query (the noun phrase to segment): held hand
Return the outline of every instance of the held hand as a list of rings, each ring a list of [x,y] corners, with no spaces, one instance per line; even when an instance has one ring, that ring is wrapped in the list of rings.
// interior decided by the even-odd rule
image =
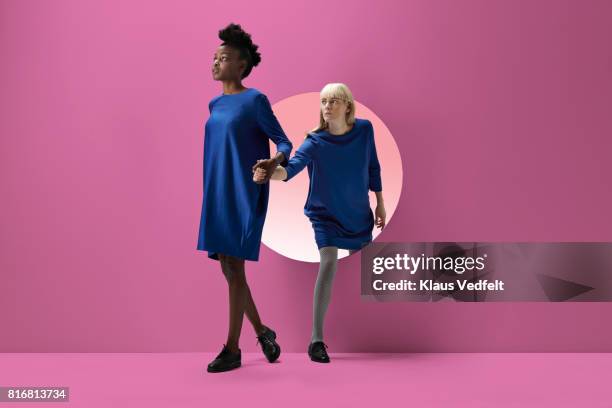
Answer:
[[[385,208],[383,204],[379,204],[376,208],[375,213],[375,222],[376,226],[382,230],[385,227],[386,223],[386,212]]]
[[[252,166],[252,172],[255,173],[255,172],[258,168],[262,167],[262,164],[260,164],[266,160],[264,159],[259,159],[261,160],[257,160],[256,164]]]
[[[265,160],[258,160],[257,162],[253,167],[254,174],[258,169],[262,169],[265,173],[260,173],[260,178],[262,174],[264,177],[263,181],[257,183],[262,184],[267,183],[270,179],[277,165],[277,161],[273,158]],[[254,179],[255,181],[255,176]]]
[[[262,168],[258,168],[254,171],[253,180],[254,182],[258,184],[265,184],[266,182],[266,171]]]
[[[258,184],[263,184],[265,183],[265,179],[266,173],[262,166],[262,163],[266,160],[262,159],[259,159],[261,160],[257,160],[256,164],[252,167],[253,177],[253,181]]]

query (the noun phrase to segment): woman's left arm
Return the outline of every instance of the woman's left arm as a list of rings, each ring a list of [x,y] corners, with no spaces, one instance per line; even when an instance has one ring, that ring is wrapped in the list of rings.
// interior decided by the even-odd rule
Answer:
[[[385,227],[386,223],[386,209],[385,211],[383,196],[382,191],[377,191],[379,192],[375,192],[377,201],[377,205],[375,211],[375,223],[377,227],[381,229]]]
[[[372,124],[370,124],[371,130],[371,144],[369,166],[369,187],[371,191],[375,192],[377,201],[377,204],[375,212],[375,223],[378,228],[382,229],[386,224],[386,211],[384,206],[384,202],[382,190],[381,169],[377,154]]]

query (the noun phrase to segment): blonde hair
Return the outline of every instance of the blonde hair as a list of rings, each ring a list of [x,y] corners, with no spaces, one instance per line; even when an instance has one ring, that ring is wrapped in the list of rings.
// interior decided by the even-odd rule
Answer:
[[[320,93],[320,98],[334,98],[342,100],[347,103],[349,109],[346,115],[346,122],[349,126],[355,124],[355,105],[351,91],[344,83],[329,83],[323,87]],[[311,130],[311,132],[317,132],[328,128],[328,124],[324,119],[322,110],[320,108],[320,120],[318,126]]]

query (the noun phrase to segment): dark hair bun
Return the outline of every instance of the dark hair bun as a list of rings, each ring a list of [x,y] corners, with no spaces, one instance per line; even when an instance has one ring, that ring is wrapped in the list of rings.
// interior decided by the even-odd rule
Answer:
[[[242,58],[247,60],[248,64],[243,74],[243,78],[247,76],[253,67],[258,65],[261,60],[261,54],[257,51],[258,45],[254,44],[249,33],[245,32],[239,24],[230,23],[229,25],[219,31],[219,38],[223,41],[222,45],[227,45],[240,50]]]

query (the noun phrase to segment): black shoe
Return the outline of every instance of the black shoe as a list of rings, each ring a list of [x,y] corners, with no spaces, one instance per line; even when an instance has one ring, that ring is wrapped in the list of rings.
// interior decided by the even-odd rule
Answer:
[[[213,373],[228,371],[237,368],[241,366],[241,352],[239,349],[237,353],[230,352],[224,344],[223,349],[215,359],[208,365],[207,370],[208,372]]]
[[[279,358],[281,351],[279,344],[275,341],[276,337],[276,333],[271,329],[266,326],[266,329],[261,335],[257,336],[258,343],[260,344],[263,352],[269,362],[271,363],[275,361]]]
[[[308,354],[311,360],[315,362],[324,363],[329,363],[330,359],[326,351],[327,345],[321,341],[317,341],[310,344],[308,348]]]

